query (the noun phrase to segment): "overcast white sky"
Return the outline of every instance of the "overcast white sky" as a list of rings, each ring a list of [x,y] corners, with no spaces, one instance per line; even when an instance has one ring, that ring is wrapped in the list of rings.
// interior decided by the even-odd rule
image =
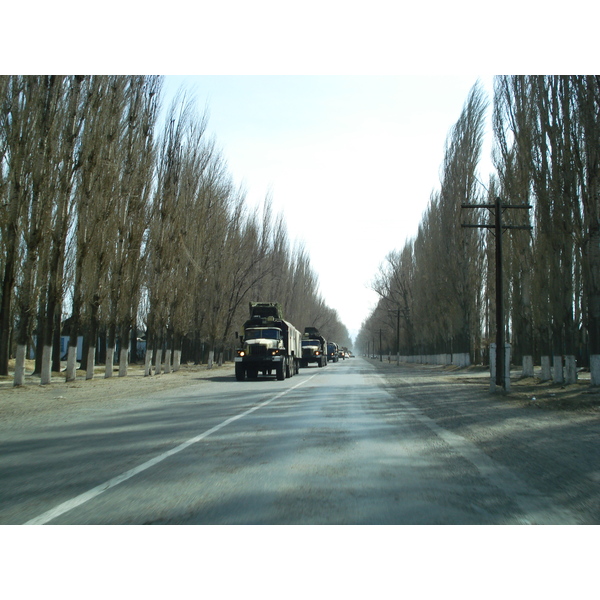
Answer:
[[[319,276],[320,290],[328,305],[336,309],[353,337],[377,300],[369,285],[387,253],[404,245],[406,239],[414,236],[433,189],[438,187],[446,137],[458,118],[468,94],[479,75],[306,76],[167,76],[164,96],[169,99],[182,86],[195,97],[200,115],[208,107],[210,132],[214,134],[236,182],[245,186],[249,205],[258,206],[270,192],[276,211],[284,213],[291,241],[303,242],[310,254],[312,266]],[[492,78],[482,74],[481,81],[491,92]],[[481,173],[485,184],[490,171]]]

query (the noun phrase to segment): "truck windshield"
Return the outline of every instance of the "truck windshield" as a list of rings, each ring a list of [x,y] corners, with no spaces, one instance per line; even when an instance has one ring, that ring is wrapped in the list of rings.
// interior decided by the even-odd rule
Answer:
[[[274,328],[255,328],[251,329],[247,329],[245,333],[246,333],[246,340],[262,338],[279,340],[281,337],[281,330]]]
[[[308,346],[320,346],[320,342],[317,340],[304,340],[303,339],[302,344],[303,347]]]

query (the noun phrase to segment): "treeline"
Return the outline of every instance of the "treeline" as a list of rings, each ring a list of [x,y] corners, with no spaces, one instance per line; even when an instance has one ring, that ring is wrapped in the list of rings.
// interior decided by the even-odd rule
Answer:
[[[327,306],[318,292],[318,281],[302,244],[290,244],[283,216],[274,216],[268,196],[259,212],[248,206],[243,189],[236,188],[214,138],[207,136],[207,116],[197,114],[183,91],[163,110],[162,78],[155,76],[1,76],[0,81],[0,246],[1,306],[0,329],[0,375],[8,375],[9,358],[15,357],[14,384],[22,385],[28,348],[35,347],[36,369],[43,383],[49,383],[52,371],[60,371],[60,335],[70,335],[66,373],[67,381],[76,378],[78,336],[85,338],[82,365],[90,379],[97,359],[106,363],[106,376],[111,376],[117,347],[120,376],[126,374],[129,354],[135,354],[137,336],[146,338],[146,373],[177,369],[182,361],[200,362],[209,349],[220,356],[235,345],[234,330],[246,319],[248,300],[277,301],[283,305],[285,317],[297,326],[316,325],[329,338],[349,344],[348,333],[334,309]]]
[[[522,229],[507,230],[503,233],[505,309],[505,327],[515,363],[548,365],[550,356],[555,367],[554,379],[562,379],[563,360],[592,368],[592,381],[600,384],[600,374],[593,368],[600,354],[600,78],[595,76],[496,76],[492,107],[494,172],[485,186],[476,179],[488,102],[479,83],[472,88],[459,119],[448,135],[439,191],[434,191],[415,238],[407,241],[401,251],[393,250],[383,262],[372,286],[380,296],[379,304],[364,323],[357,341],[363,349],[374,339],[377,352],[381,329],[383,350],[404,355],[468,352],[474,362],[486,361],[489,344],[495,341],[495,239],[491,229],[461,228],[462,223],[493,225],[493,210],[461,209],[462,204],[493,204],[499,197],[503,204],[532,206],[529,210],[505,210],[502,217],[505,224],[531,227],[530,231]]]

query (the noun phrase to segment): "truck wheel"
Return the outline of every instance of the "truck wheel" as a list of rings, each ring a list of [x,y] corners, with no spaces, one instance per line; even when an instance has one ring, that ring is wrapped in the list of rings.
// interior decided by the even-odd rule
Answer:
[[[279,380],[284,380],[285,378],[284,364],[285,363],[281,362],[277,364],[276,369],[276,379]]]
[[[235,363],[235,372],[236,380],[239,381],[244,381],[246,374],[245,368],[243,364],[239,363]]]
[[[320,368],[324,366],[323,363],[322,359],[320,359],[318,363],[318,367]]]
[[[293,375],[293,370],[289,360],[286,360],[285,363],[285,377],[288,378],[292,377]]]

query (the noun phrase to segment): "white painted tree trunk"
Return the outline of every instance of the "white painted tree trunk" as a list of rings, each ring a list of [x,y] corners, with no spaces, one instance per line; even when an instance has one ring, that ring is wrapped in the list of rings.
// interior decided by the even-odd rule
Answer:
[[[91,345],[88,349],[87,365],[86,376],[86,380],[92,379],[94,376],[95,359],[95,355],[96,347]]]
[[[170,373],[171,371],[171,353],[172,353],[171,349],[167,349],[165,352],[165,356],[164,371],[166,373]]]
[[[120,352],[119,361],[119,377],[123,377],[127,376],[128,364],[128,348],[121,348]]]
[[[156,353],[155,362],[155,375],[159,375],[161,374],[162,348],[158,348]]]
[[[600,355],[590,355],[590,365],[591,385],[594,386],[600,385]]]
[[[181,350],[174,350],[173,355],[173,371],[175,372],[179,370],[180,369],[181,361]]]
[[[69,345],[68,350],[67,359],[66,382],[75,381],[76,377],[77,363],[76,359],[77,357],[77,346],[73,346]]]
[[[530,354],[522,357],[522,377],[534,377],[534,367],[533,358]]]
[[[41,385],[46,385],[51,383],[51,377],[52,355],[52,345],[44,345],[42,353],[41,376]]]
[[[553,379],[554,383],[564,383],[563,364],[562,355],[555,355],[553,358]]]
[[[153,353],[152,349],[148,348],[147,347],[145,354],[145,365],[144,376],[151,376],[152,374],[152,363]]]
[[[224,357],[223,352],[220,352],[219,355],[218,362],[218,366],[221,367],[223,366],[224,361]]]
[[[15,365],[14,378],[13,382],[14,386],[22,386],[24,383],[25,365],[26,349],[26,345],[21,345],[21,344],[17,346]]]
[[[105,372],[105,378],[110,378],[113,374],[113,367],[115,347],[107,347],[106,355]]]
[[[551,375],[550,358],[549,356],[541,356],[541,382],[548,381],[553,377]]]
[[[212,369],[213,368],[214,356],[214,351],[209,351],[208,364],[208,369]]]
[[[577,372],[576,357],[572,355],[567,355],[565,358],[565,384],[573,384],[577,383]]]

